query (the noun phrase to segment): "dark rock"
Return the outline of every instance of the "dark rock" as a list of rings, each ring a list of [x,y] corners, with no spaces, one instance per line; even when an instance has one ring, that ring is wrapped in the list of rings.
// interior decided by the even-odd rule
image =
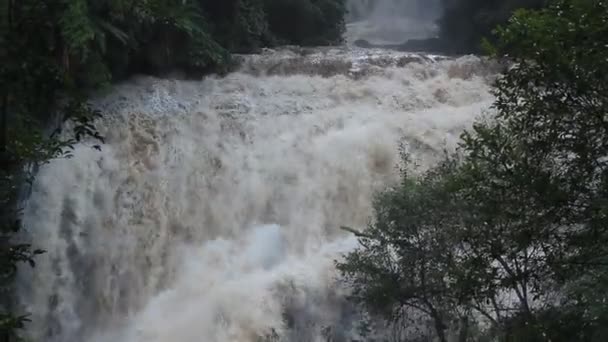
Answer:
[[[376,48],[393,50],[405,52],[430,53],[434,53],[446,55],[456,55],[460,53],[451,48],[451,44],[448,44],[440,38],[429,38],[427,39],[417,39],[409,40],[401,44],[375,44],[363,39],[355,40],[354,45],[361,48]]]

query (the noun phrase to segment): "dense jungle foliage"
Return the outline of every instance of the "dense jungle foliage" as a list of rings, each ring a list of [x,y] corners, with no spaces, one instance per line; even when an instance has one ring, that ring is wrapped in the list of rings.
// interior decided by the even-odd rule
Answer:
[[[608,334],[608,104],[608,2],[597,0],[556,0],[547,8],[540,10],[518,10],[507,25],[497,30],[497,40],[491,51],[496,57],[510,59],[512,63],[493,87],[496,98],[491,115],[476,122],[472,129],[463,134],[458,152],[447,155],[444,161],[421,176],[414,175],[405,167],[399,185],[380,194],[376,200],[373,224],[359,234],[361,246],[337,265],[353,289],[352,297],[369,312],[384,316],[397,327],[420,325],[430,327],[435,333],[400,340],[428,341],[434,338],[440,341],[605,341]]]
[[[443,11],[441,16],[438,21],[439,31],[439,35],[442,49],[454,53],[469,53],[473,52],[477,53],[482,52],[481,45],[482,39],[493,39],[492,31],[499,25],[506,24],[508,20],[512,15],[515,10],[523,8],[532,9],[539,9],[547,5],[548,0],[441,0],[443,5]]]

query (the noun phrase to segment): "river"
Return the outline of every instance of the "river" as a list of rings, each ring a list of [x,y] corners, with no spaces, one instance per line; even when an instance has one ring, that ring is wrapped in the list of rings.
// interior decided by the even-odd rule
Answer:
[[[461,132],[493,102],[488,88],[494,73],[485,61],[473,56],[451,58],[344,46],[333,48],[283,48],[241,58],[242,68],[222,78],[211,76],[199,81],[136,77],[95,98],[92,103],[105,114],[97,124],[106,141],[100,152],[85,144],[76,146],[73,158],[56,160],[40,169],[25,211],[25,225],[37,246],[46,250],[34,271],[22,270],[19,281],[21,303],[33,316],[28,330],[32,340],[52,342],[259,342],[263,336],[274,336],[267,341],[325,341],[328,334],[336,341],[349,341],[357,336],[355,313],[343,296],[349,291],[339,283],[333,261],[356,246],[357,241],[339,226],[365,227],[371,221],[373,193],[398,181],[399,145],[406,146],[421,169],[433,164],[445,148],[453,149]]]

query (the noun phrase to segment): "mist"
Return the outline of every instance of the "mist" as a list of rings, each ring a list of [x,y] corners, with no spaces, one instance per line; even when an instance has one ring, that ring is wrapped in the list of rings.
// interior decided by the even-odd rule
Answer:
[[[348,3],[348,22],[356,21],[364,19],[371,19],[393,18],[395,17],[435,19],[441,14],[441,0],[350,0]]]
[[[349,44],[360,39],[379,44],[391,44],[402,43],[411,39],[422,39],[435,37],[437,33],[436,21],[442,13],[441,6],[441,0],[348,0],[347,32],[346,39]]]

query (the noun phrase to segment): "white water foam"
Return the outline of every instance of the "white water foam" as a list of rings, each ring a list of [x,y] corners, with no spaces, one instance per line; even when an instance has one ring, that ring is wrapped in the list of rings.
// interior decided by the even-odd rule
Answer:
[[[493,101],[488,87],[492,72],[478,57],[445,60],[386,52],[339,49],[310,51],[296,56],[290,51],[268,51],[265,55],[248,57],[243,70],[221,78],[210,77],[200,81],[162,80],[143,76],[118,86],[95,103],[105,113],[98,125],[108,140],[100,153],[84,145],[76,147],[73,159],[54,161],[41,169],[26,209],[26,227],[37,247],[47,249],[34,271],[21,271],[20,297],[25,309],[33,314],[28,330],[34,340],[54,342],[128,342],[261,341],[264,336],[274,341],[324,341],[329,333],[336,342],[353,336],[352,312],[336,279],[333,261],[356,246],[356,239],[338,228],[342,226],[365,227],[372,215],[372,194],[397,180],[398,145],[403,139],[422,168],[433,164],[444,148],[453,148],[461,131]],[[290,68],[278,67],[288,59]]]

